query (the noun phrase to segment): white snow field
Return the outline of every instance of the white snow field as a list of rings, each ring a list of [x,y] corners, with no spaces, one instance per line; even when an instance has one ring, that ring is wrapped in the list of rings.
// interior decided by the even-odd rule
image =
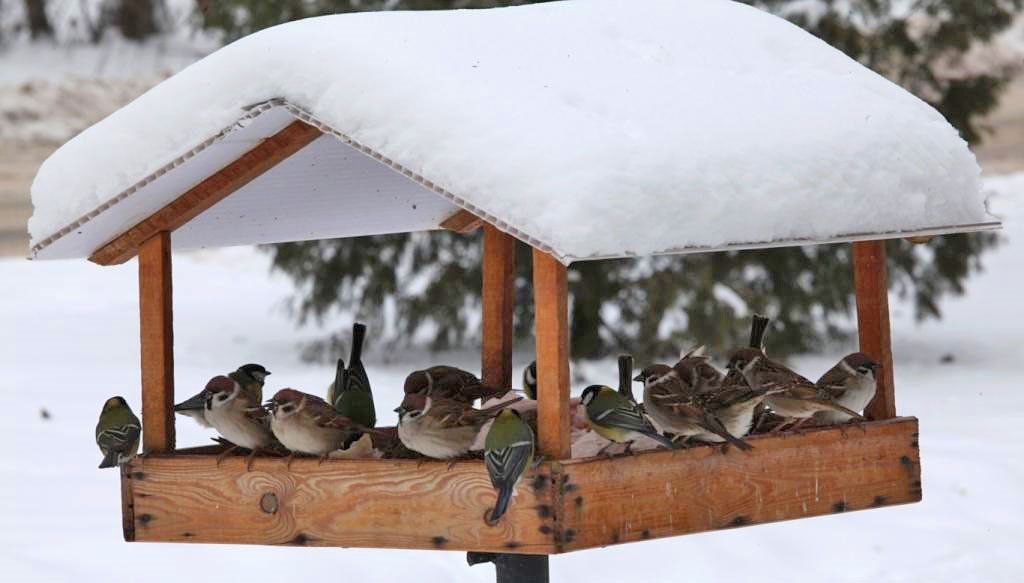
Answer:
[[[920,416],[924,501],[920,504],[623,545],[551,558],[552,581],[707,581],[784,580],[791,583],[833,581],[1016,581],[1024,570],[1024,521],[1023,397],[1019,369],[1024,359],[1020,317],[1021,259],[1024,249],[1024,174],[988,179],[994,210],[1006,222],[1005,245],[985,258],[986,272],[969,281],[967,296],[945,304],[945,320],[915,326],[908,307],[895,301],[893,307],[897,402],[900,413]],[[3,501],[0,535],[0,571],[7,581],[103,581],[125,576],[148,583],[243,580],[252,583],[287,580],[436,581],[493,581],[492,566],[466,567],[464,553],[444,552],[126,543],[121,538],[119,479],[116,471],[101,471],[92,432],[103,400],[122,393],[138,411],[139,395],[136,264],[102,269],[85,261],[41,262],[2,260],[0,268],[0,400],[4,450],[0,465],[0,497]],[[248,247],[176,256],[174,268],[177,394],[195,393],[209,377],[249,360],[264,363],[272,370],[271,389],[287,385],[315,392],[325,389],[332,367],[303,365],[296,356],[295,343],[321,333],[314,329],[296,330],[283,309],[292,284],[280,275],[268,277],[268,258]],[[447,361],[476,369],[478,361],[470,350],[453,356],[390,352],[385,363],[379,349],[371,357],[370,373],[383,423],[394,423],[393,409],[405,372],[428,363]],[[184,419],[178,423],[178,445],[208,444],[208,434]],[[797,368],[815,377],[839,357],[838,353],[796,359]],[[610,361],[582,366],[590,381],[615,382],[615,363]],[[938,364],[946,353],[956,356],[951,364]],[[531,355],[519,350],[516,368]],[[48,421],[39,416],[43,406],[52,415]],[[350,320],[342,316],[337,326],[348,327]]]
[[[633,256],[700,248],[848,238],[868,234],[976,228],[989,221],[980,190],[980,170],[966,143],[941,115],[919,99],[786,20],[728,0],[577,0],[490,10],[343,14],[286,23],[245,37],[200,60],[66,143],[42,166],[31,189],[35,211],[28,225],[37,258],[83,257],[167,203],[181,190],[163,184],[195,184],[221,165],[210,165],[211,151],[253,139],[255,105],[279,98],[289,111],[378,159],[434,193],[568,262],[596,257]],[[340,233],[305,223],[302,208],[283,214],[277,198],[256,209],[267,223],[297,221],[296,234],[245,238],[251,243],[373,233],[356,230]],[[373,185],[339,171],[319,188],[321,200],[336,202],[346,191],[385,204]],[[181,239],[194,247],[218,245],[211,239]],[[791,220],[811,207],[819,211],[813,220]],[[312,218],[323,211],[323,204],[305,210]]]

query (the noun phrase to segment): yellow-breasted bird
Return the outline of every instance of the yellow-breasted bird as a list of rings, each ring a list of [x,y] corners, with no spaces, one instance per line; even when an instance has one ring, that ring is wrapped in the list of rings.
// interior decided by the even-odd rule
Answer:
[[[637,405],[610,387],[599,385],[593,385],[584,390],[581,399],[590,426],[599,435],[615,443],[625,443],[627,453],[631,449],[633,441],[643,436],[654,440],[663,446],[672,449],[677,449],[676,443],[660,434],[646,418]],[[598,453],[603,453],[610,443]]]
[[[335,379],[328,390],[328,401],[339,414],[366,428],[376,427],[376,417],[373,397],[369,379],[361,358],[362,349],[367,326],[357,322],[353,327],[353,338],[350,351],[349,364],[347,369],[343,360],[338,358]],[[361,437],[362,433],[353,433],[348,439],[343,448]]]
[[[126,462],[138,452],[141,424],[123,397],[115,396],[106,401],[101,411],[95,432],[97,444],[104,457],[98,468],[114,467]]]
[[[493,523],[499,520],[506,511],[510,501],[515,492],[515,486],[525,473],[533,459],[535,446],[534,432],[528,423],[521,418],[519,412],[511,409],[504,409],[495,418],[488,431],[485,441],[485,451],[484,460],[491,482],[498,494],[495,506],[489,517],[489,522]]]
[[[257,404],[262,403],[262,391],[266,376],[272,374],[261,365],[253,363],[249,363],[241,366],[227,375],[232,380],[238,383],[247,394],[250,401]],[[207,397],[205,390],[174,406],[174,412],[193,418],[200,426],[208,428],[214,427],[206,418],[206,403]]]

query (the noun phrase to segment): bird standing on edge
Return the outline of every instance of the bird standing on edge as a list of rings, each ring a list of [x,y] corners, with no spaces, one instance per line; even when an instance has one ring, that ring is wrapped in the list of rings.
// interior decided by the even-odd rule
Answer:
[[[107,400],[104,404],[95,430],[96,442],[103,456],[99,468],[107,468],[116,466],[126,462],[138,452],[141,424],[123,397],[116,396]]]
[[[293,453],[298,453],[319,456],[321,462],[333,451],[340,449],[350,435],[354,432],[366,431],[368,429],[355,424],[351,419],[339,415],[330,404],[318,397],[289,388],[279,390],[265,405],[270,412],[272,432],[282,445]],[[292,458],[290,454],[288,462],[289,467]]]
[[[338,359],[335,379],[328,391],[328,401],[339,414],[366,428],[376,427],[376,418],[374,402],[369,380],[361,359],[362,348],[367,327],[359,322],[353,325],[353,336],[348,369],[342,359]],[[360,437],[362,433],[353,433],[343,445],[343,450]]]
[[[593,385],[584,390],[581,399],[590,426],[598,434],[611,442],[626,444],[626,453],[630,452],[633,441],[643,436],[654,440],[663,446],[672,449],[678,448],[672,440],[660,434],[645,417],[636,404],[609,387],[600,385]],[[604,452],[612,443],[609,443],[599,451],[598,455]]]
[[[488,517],[488,522],[492,524],[497,522],[506,511],[510,501],[515,492],[515,486],[525,473],[534,457],[535,443],[534,432],[528,423],[522,419],[518,411],[504,408],[497,416],[488,431],[485,441],[485,453],[484,460],[492,485],[497,492],[497,499],[493,510]]]
[[[262,402],[262,390],[264,385],[265,377],[271,374],[262,365],[252,363],[243,365],[226,376],[239,384],[248,394],[250,402],[258,404]],[[214,427],[206,418],[206,397],[203,391],[201,392],[174,406],[174,412],[193,418],[201,426],[207,428]]]
[[[816,383],[819,388],[829,394],[835,402],[857,413],[862,413],[875,395],[877,385],[874,373],[883,366],[861,352],[857,352],[848,355],[842,359],[831,369],[824,374]],[[851,420],[851,416],[838,411],[821,411],[815,414],[815,418],[826,423],[842,423]]]
[[[483,425],[504,408],[523,399],[517,398],[480,410],[475,409],[460,401],[417,394],[408,394],[395,412],[399,414],[398,429],[398,436],[406,447],[425,456],[437,459],[452,460],[467,453],[472,446]]]
[[[224,438],[232,444],[216,458],[218,464],[228,455],[238,447],[249,449],[250,453],[246,460],[246,470],[251,468],[252,460],[259,451],[272,445],[274,441],[266,411],[261,406],[261,402],[252,400],[252,393],[246,390],[236,381],[226,376],[218,376],[211,379],[202,393],[205,398],[205,420]]]

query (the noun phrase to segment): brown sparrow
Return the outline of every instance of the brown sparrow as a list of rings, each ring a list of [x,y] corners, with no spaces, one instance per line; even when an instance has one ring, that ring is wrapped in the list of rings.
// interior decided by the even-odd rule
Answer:
[[[875,371],[883,366],[863,353],[856,352],[846,356],[820,378],[816,383],[819,388],[831,395],[835,402],[855,412],[862,412],[874,396],[876,389]],[[852,419],[849,415],[836,411],[820,411],[814,417],[826,423],[842,423]]]
[[[291,452],[320,456],[321,462],[330,453],[341,448],[352,433],[369,430],[336,412],[333,407],[321,398],[289,388],[285,388],[277,392],[266,404],[271,416],[270,427],[275,437]]]
[[[502,397],[508,392],[508,388],[499,388],[487,386],[475,375],[467,371],[451,366],[439,365],[410,373],[405,381],[404,388],[405,395],[416,394],[425,395],[429,393],[432,397],[455,400],[467,404],[471,404],[478,399],[484,400]]]
[[[251,464],[252,460],[257,452],[272,445],[274,440],[266,412],[258,401],[253,402],[251,393],[235,380],[227,376],[217,376],[209,381],[202,393],[205,403],[205,420],[224,438],[233,445],[218,456],[218,463],[236,448],[241,447],[252,450],[247,459],[247,469]]]
[[[394,410],[400,415],[397,429],[399,438],[406,447],[425,456],[437,459],[453,460],[469,451],[482,427],[504,408],[522,399],[520,398],[508,401],[480,410],[475,409],[461,401],[413,393],[406,395],[401,405]]]

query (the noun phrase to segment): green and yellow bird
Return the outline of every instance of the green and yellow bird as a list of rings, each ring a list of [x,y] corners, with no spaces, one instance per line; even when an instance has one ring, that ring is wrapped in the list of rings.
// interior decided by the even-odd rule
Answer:
[[[515,492],[515,486],[525,473],[534,457],[535,445],[534,433],[530,425],[523,420],[518,411],[504,408],[497,416],[490,427],[485,440],[485,465],[493,486],[497,492],[497,500],[494,508],[489,517],[489,523],[497,522],[506,511],[511,499]]]
[[[537,365],[536,361],[532,361],[526,368],[524,368],[522,377],[523,393],[529,400],[536,400],[537,394]]]
[[[670,449],[677,449],[676,443],[658,432],[635,403],[612,388],[601,385],[593,385],[584,390],[581,399],[589,424],[594,431],[611,442],[626,444],[626,452],[630,451],[633,442],[642,436],[647,437]],[[610,443],[598,453],[603,453]]]
[[[361,358],[362,349],[366,332],[366,325],[356,322],[353,327],[352,342],[348,367],[346,367],[343,359],[338,359],[335,378],[328,390],[328,401],[339,414],[352,420],[355,424],[372,429],[376,424],[375,406],[369,379]],[[363,433],[354,433],[344,443],[342,449],[347,449],[349,445],[361,437]]]
[[[104,457],[98,468],[105,468],[114,467],[127,461],[138,452],[141,424],[123,397],[115,396],[106,401],[101,411],[95,432],[97,444]]]

